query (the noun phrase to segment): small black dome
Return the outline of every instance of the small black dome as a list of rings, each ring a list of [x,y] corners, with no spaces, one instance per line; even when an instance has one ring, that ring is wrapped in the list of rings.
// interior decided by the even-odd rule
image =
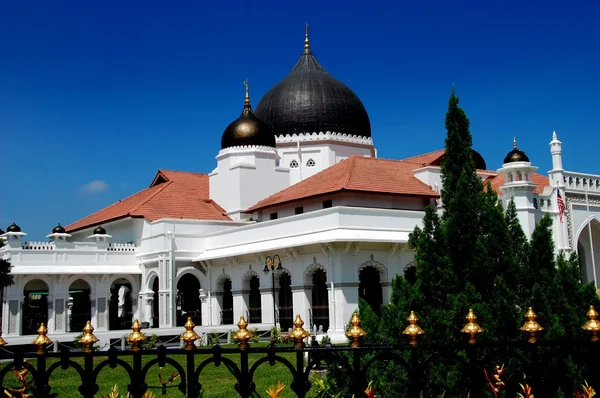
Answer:
[[[58,233],[62,234],[66,232],[64,227],[59,223],[58,224],[52,231],[53,235],[54,233]]]
[[[289,74],[266,93],[256,107],[256,116],[267,124],[272,130],[275,135],[325,132],[329,131],[333,132],[366,137],[371,137],[371,128],[368,114],[364,106],[356,94],[347,86],[330,75],[319,63],[310,50],[306,41],[305,51]]]
[[[1,228],[0,231],[0,235],[3,235],[5,233]]]
[[[15,233],[17,232],[21,232],[21,228],[13,222],[7,229],[7,232],[11,232]]]
[[[94,235],[106,235],[106,231],[102,226],[98,226],[93,232]]]
[[[255,116],[252,111],[250,104],[248,102],[244,107],[243,111],[240,117],[228,125],[223,133],[221,141],[221,149],[239,146],[259,146],[276,147],[275,136],[269,126]]]
[[[513,150],[512,150],[508,153],[504,159],[504,164],[516,162],[529,162],[529,159],[525,153],[517,148],[516,138],[513,144]]]

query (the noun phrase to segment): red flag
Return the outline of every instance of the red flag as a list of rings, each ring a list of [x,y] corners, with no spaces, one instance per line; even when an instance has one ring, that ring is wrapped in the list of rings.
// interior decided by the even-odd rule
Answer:
[[[561,224],[563,221],[563,215],[565,211],[565,204],[558,188],[557,189],[557,201],[559,213],[559,217]]]

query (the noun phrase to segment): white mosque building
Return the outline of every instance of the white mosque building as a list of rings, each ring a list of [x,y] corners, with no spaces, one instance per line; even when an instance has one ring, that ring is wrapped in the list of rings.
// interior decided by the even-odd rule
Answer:
[[[229,331],[243,315],[251,325],[265,331],[276,325],[284,330],[292,327],[293,316],[300,314],[306,326],[343,341],[343,332],[361,296],[377,311],[390,298],[391,279],[411,265],[414,256],[407,244],[409,233],[420,223],[427,205],[439,206],[443,150],[401,160],[377,159],[368,114],[360,100],[349,88],[326,72],[311,52],[307,34],[304,51],[290,74],[268,91],[253,112],[247,89],[242,115],[225,128],[214,171],[207,173],[158,170],[147,188],[67,226],[56,226],[45,242],[29,242],[17,223],[0,232],[5,242],[0,254],[11,261],[16,282],[4,292],[2,327],[3,336],[10,344],[28,343],[41,322],[46,323],[52,340],[72,340],[90,318],[100,339],[123,336],[135,317],[153,330],[147,332],[166,335],[180,333],[184,322],[191,315],[199,332]],[[586,281],[598,282],[600,255],[600,176],[563,170],[562,145],[555,132],[549,141],[553,169],[544,177],[515,144],[498,170],[488,171],[484,159],[474,151],[479,175],[494,187],[504,202],[514,198],[524,231],[530,235],[537,221],[546,213],[552,215],[556,250],[579,252]],[[560,211],[559,198],[564,201],[565,211]]]

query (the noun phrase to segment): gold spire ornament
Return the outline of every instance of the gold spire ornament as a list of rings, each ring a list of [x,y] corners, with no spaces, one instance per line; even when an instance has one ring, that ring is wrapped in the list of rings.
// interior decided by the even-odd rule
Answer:
[[[249,348],[248,340],[253,337],[253,334],[246,328],[248,324],[243,315],[242,315],[237,325],[239,329],[233,336],[234,339],[238,340],[238,347],[241,349],[245,349]]]
[[[294,344],[294,348],[302,348],[305,346],[304,339],[310,336],[310,333],[302,328],[304,322],[298,313],[293,324],[295,327],[289,335],[295,342]]]
[[[417,323],[419,319],[413,311],[412,311],[407,319],[409,324],[406,329],[401,333],[410,337],[409,345],[417,345],[418,341],[417,339],[419,335],[425,334],[424,330],[419,327]]]
[[[528,342],[533,344],[537,342],[538,338],[537,334],[545,329],[536,321],[537,316],[533,310],[530,306],[527,312],[524,317],[526,321],[520,330],[529,334]]]
[[[517,149],[517,144],[516,135],[513,140],[513,149]]]
[[[131,328],[133,332],[128,336],[127,340],[132,346],[132,351],[141,351],[141,343],[146,340],[146,336],[141,332],[142,327],[138,319],[135,319],[133,323]]]
[[[33,340],[32,344],[37,346],[38,348],[36,352],[36,354],[40,354],[40,355],[44,354],[46,350],[46,346],[52,343],[52,341],[47,337],[47,333],[48,331],[44,323],[41,323],[40,326],[37,331],[38,335],[34,341]]]
[[[310,53],[309,33],[309,27],[308,22],[306,22],[305,27],[305,34],[304,49],[304,53]]]
[[[367,333],[360,327],[361,321],[356,312],[354,312],[350,322],[352,326],[350,328],[347,332],[346,336],[352,339],[351,346],[353,348],[360,347],[360,339],[366,335]]]
[[[94,329],[89,319],[83,329],[83,335],[78,341],[79,343],[84,345],[84,349],[82,351],[87,353],[92,352],[92,348],[95,343],[100,340],[93,334]]]
[[[594,306],[590,306],[590,308],[586,315],[588,320],[581,328],[592,333],[591,340],[593,342],[600,342],[600,321],[598,321],[599,313],[595,310]]]
[[[186,343],[184,349],[185,351],[195,350],[196,347],[194,342],[201,337],[194,331],[195,324],[189,316],[183,327],[187,330],[181,335],[180,339]]]
[[[245,104],[246,106],[250,106],[249,88],[248,78],[244,81],[245,91]]]
[[[473,309],[469,309],[469,311],[466,317],[467,323],[460,332],[470,335],[469,336],[468,344],[477,344],[477,335],[485,331],[476,323],[477,317],[474,313]]]

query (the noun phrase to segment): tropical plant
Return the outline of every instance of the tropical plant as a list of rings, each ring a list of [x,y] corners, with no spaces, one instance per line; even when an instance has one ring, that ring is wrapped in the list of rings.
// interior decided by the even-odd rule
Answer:
[[[285,385],[280,381],[278,381],[278,386],[272,385],[266,392],[269,398],[279,398],[281,394],[285,387]]]

